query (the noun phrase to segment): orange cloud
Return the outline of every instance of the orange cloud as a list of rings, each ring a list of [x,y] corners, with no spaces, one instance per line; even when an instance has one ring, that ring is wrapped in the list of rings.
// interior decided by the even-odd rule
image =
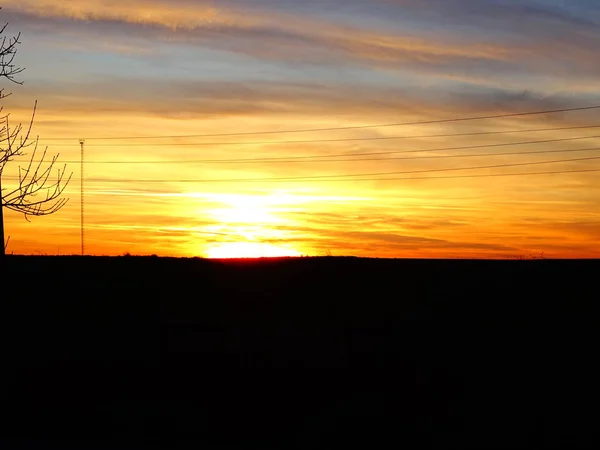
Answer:
[[[216,25],[230,22],[222,11],[215,7],[213,2],[197,2],[193,4],[179,3],[175,8],[172,2],[160,2],[144,0],[130,0],[126,2],[111,2],[100,0],[82,0],[63,2],[57,2],[50,0],[4,0],[3,5],[7,10],[20,12],[34,16],[49,18],[65,18],[80,21],[90,22],[99,21],[121,21],[127,23],[145,25],[161,25],[172,29],[185,28],[193,28],[205,25]]]

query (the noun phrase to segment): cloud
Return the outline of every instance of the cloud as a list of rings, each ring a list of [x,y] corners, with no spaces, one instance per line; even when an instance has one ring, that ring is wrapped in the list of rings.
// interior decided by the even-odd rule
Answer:
[[[27,16],[51,19],[66,19],[76,22],[119,22],[142,25],[159,25],[170,29],[185,28],[193,28],[203,25],[212,25],[223,23],[228,23],[230,19],[224,16],[224,12],[214,7],[212,2],[197,1],[197,2],[138,0],[129,0],[125,2],[110,2],[102,0],[83,0],[63,2],[57,2],[50,0],[5,0],[2,5],[6,10],[21,13]]]
[[[449,92],[440,87],[421,88],[410,86],[376,86],[365,88],[358,83],[340,83],[334,86],[318,82],[264,81],[161,80],[145,80],[120,74],[104,80],[90,80],[29,84],[16,96],[7,99],[4,106],[15,115],[15,120],[26,121],[31,112],[32,99],[39,99],[37,124],[59,128],[64,121],[97,121],[105,118],[150,117],[174,120],[224,120],[228,118],[262,118],[257,127],[264,128],[263,121],[285,122],[292,119],[305,121],[317,117],[345,118],[365,124],[367,116],[372,123],[399,122],[557,109],[592,105],[594,99],[570,94],[561,95],[499,89]],[[592,112],[585,112],[521,118],[518,123],[530,122],[533,128],[536,121],[544,121],[546,125],[589,124]],[[375,129],[353,134],[384,135],[399,132],[393,129]],[[489,123],[474,122],[469,124],[475,132],[479,126],[487,127]],[[287,128],[312,128],[304,125],[287,125]],[[355,146],[364,146],[368,143],[355,143]],[[294,140],[302,140],[300,136],[294,136]],[[245,129],[253,125],[246,122]],[[255,140],[265,140],[259,136]]]
[[[456,252],[472,254],[480,252],[488,255],[492,252],[505,255],[512,254],[519,249],[507,245],[477,242],[453,241],[427,238],[422,236],[412,236],[393,233],[384,233],[368,231],[345,231],[333,230],[329,232],[323,230],[319,232],[302,238],[268,239],[264,241],[273,244],[301,244],[320,251],[334,249],[335,254],[342,255],[363,256],[376,254],[389,257],[404,255],[408,257],[431,257],[432,254],[445,255]],[[335,243],[340,241],[346,242],[343,248]]]
[[[115,40],[111,45],[118,45],[120,35],[142,39],[148,47],[160,42],[176,45],[187,44],[253,57],[263,61],[336,67],[343,65],[376,68],[402,73],[421,72],[430,76],[484,83],[487,77],[508,83],[515,76],[527,77],[531,72],[546,79],[567,72],[584,78],[599,74],[600,64],[593,58],[600,34],[583,19],[579,21],[546,9],[537,10],[532,7],[500,7],[491,3],[475,10],[457,5],[451,11],[445,2],[433,2],[432,10],[447,12],[450,19],[463,20],[460,25],[468,25],[474,16],[485,24],[493,13],[496,22],[507,26],[517,19],[527,21],[527,26],[499,39],[489,35],[490,30],[480,25],[476,38],[461,31],[427,27],[427,33],[404,29],[401,11],[396,12],[401,25],[394,30],[388,28],[378,29],[319,18],[317,6],[303,14],[292,14],[282,8],[269,10],[265,6],[273,7],[274,3],[250,2],[242,9],[237,2],[219,3],[219,8],[208,2],[179,2],[175,5],[164,2],[123,2],[116,4],[90,0],[79,2],[59,3],[46,1],[18,0],[5,5],[17,21],[31,24],[50,33],[66,33]],[[553,33],[560,33],[560,41],[546,32],[549,16],[553,21]],[[401,3],[409,12],[420,11],[411,2]]]

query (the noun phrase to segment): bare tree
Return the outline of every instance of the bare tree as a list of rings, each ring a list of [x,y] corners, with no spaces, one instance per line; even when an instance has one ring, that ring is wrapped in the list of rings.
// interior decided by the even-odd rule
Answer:
[[[32,139],[31,132],[37,108],[37,102],[35,102],[31,119],[26,128],[21,124],[11,127],[8,113],[0,117],[0,236],[2,245],[0,245],[0,257],[4,256],[8,241],[5,242],[3,212],[4,208],[24,214],[26,220],[29,220],[28,216],[41,216],[53,214],[62,208],[69,199],[60,197],[71,179],[71,175],[65,178],[66,164],[62,171],[58,168],[56,179],[50,179],[59,154],[50,160],[46,160],[47,148],[40,153],[38,149],[38,138]],[[0,77],[16,84],[23,84],[14,77],[25,70],[14,65],[13,61],[16,56],[20,35],[9,37],[4,36],[8,23],[0,28]],[[2,178],[6,165],[16,158],[27,155],[29,158],[24,167],[18,166],[18,176],[15,184],[6,189],[2,187]],[[0,101],[8,96],[2,87],[0,91]],[[4,110],[0,105],[0,113]]]

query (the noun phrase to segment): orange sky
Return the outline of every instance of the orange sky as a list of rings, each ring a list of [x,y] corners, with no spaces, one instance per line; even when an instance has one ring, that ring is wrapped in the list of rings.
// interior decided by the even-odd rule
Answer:
[[[80,206],[79,137],[86,138],[86,253],[99,255],[140,254],[203,256],[347,255],[385,257],[478,257],[508,258],[543,254],[547,257],[600,257],[600,172],[470,178],[438,177],[600,169],[600,159],[524,166],[380,176],[284,180],[268,179],[420,171],[599,157],[600,150],[572,151],[600,147],[600,128],[439,137],[424,136],[598,125],[598,110],[487,120],[314,132],[160,139],[119,139],[123,137],[219,134],[374,125],[600,105],[597,63],[585,52],[600,42],[598,30],[574,19],[579,14],[592,18],[596,11],[561,10],[555,1],[536,11],[505,8],[493,24],[472,25],[472,10],[447,12],[444,2],[431,0],[427,12],[415,1],[340,2],[295,4],[265,0],[210,2],[152,0],[147,2],[9,0],[2,2],[0,17],[10,23],[8,32],[24,32],[18,58],[25,86],[1,84],[14,94],[2,102],[13,123],[26,120],[35,99],[40,103],[34,130],[51,154],[58,153],[74,176],[65,193],[71,200],[57,215],[26,220],[20,215],[5,210],[5,232],[11,237],[8,253],[76,255],[80,250]],[[214,161],[231,159],[321,157],[341,154],[326,161]],[[588,139],[485,148],[492,145],[578,137]],[[544,33],[549,23],[562,32],[562,40],[554,45]],[[14,184],[17,162],[5,169],[3,186]],[[398,152],[361,158],[354,154]]]

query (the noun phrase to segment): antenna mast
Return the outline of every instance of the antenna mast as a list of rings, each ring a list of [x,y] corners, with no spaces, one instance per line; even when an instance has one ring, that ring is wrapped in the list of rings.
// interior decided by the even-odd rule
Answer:
[[[84,149],[85,139],[80,139],[79,143],[81,147],[81,156],[80,163],[81,161],[80,173],[81,177],[80,182],[81,191],[80,196],[80,201],[81,223],[80,221],[81,229],[81,254],[83,257],[85,253],[84,240]]]

